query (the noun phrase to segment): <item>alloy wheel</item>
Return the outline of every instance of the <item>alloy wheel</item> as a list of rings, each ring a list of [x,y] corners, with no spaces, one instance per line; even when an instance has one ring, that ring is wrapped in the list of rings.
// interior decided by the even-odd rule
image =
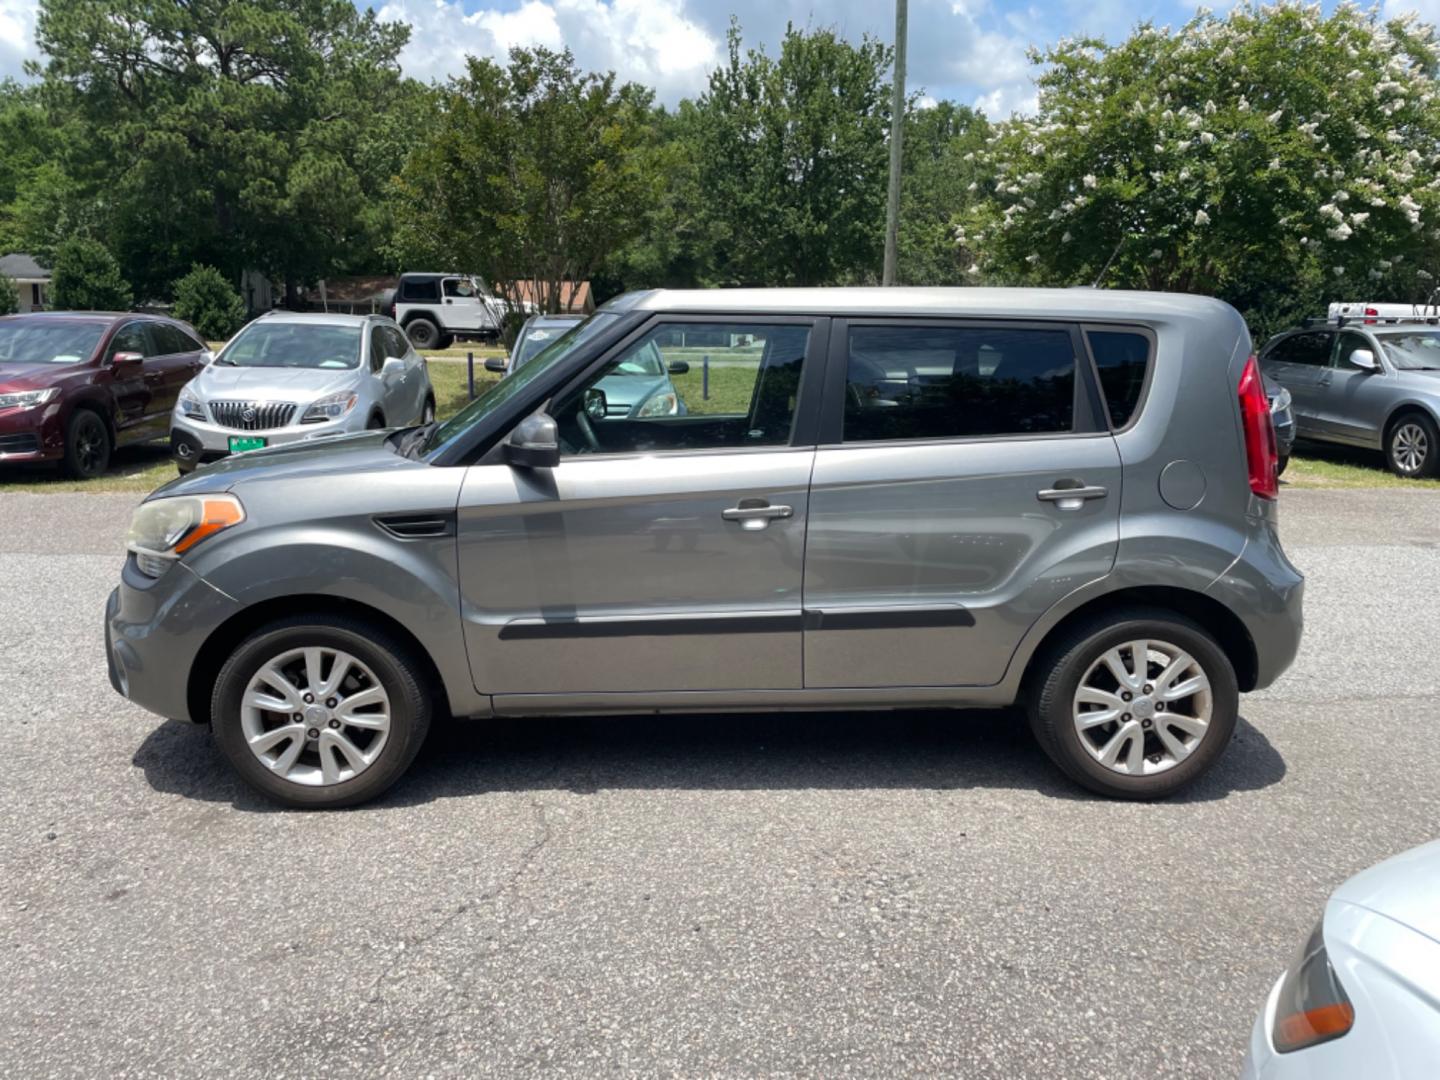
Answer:
[[[88,475],[95,473],[100,467],[103,433],[94,422],[82,422],[76,434],[75,457],[81,471]]]
[[[1105,768],[1122,775],[1145,776],[1168,771],[1189,757],[1201,743],[1209,728],[1213,705],[1210,680],[1200,663],[1188,653],[1167,641],[1141,639],[1106,650],[1089,666],[1076,689],[1072,706],[1073,721],[1084,749]]]
[[[369,667],[347,652],[324,646],[290,649],[261,664],[248,683],[241,701],[241,728],[249,749],[271,772],[299,785],[332,786],[355,778],[373,765],[387,744],[391,723],[391,705],[388,693]]]
[[[1429,441],[1426,432],[1418,423],[1408,422],[1400,425],[1395,431],[1392,437],[1392,457],[1398,469],[1407,474],[1417,473],[1424,467],[1429,453]]]

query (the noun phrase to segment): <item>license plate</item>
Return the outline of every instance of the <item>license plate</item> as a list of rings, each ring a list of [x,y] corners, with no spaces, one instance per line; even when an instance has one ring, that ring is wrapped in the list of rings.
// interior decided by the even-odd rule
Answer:
[[[264,448],[267,444],[266,438],[250,436],[232,436],[228,439],[230,452],[239,453]]]

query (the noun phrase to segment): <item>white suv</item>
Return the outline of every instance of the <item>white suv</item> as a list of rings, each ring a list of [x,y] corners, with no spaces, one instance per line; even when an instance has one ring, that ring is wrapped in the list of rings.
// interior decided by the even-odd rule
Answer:
[[[396,290],[392,316],[405,330],[414,346],[419,349],[448,348],[458,336],[494,340],[499,338],[508,304],[493,294],[486,285],[472,274],[404,273]]]
[[[245,326],[213,361],[181,390],[171,423],[172,454],[182,474],[201,464],[238,452],[359,431],[428,423],[435,418],[435,397],[425,360],[416,353],[398,326],[384,317],[276,312],[260,317]]]

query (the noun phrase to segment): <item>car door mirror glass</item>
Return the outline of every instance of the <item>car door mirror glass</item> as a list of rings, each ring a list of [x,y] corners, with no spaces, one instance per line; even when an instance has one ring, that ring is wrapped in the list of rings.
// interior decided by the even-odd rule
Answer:
[[[505,458],[509,465],[526,468],[553,468],[560,464],[560,448],[556,421],[547,413],[540,412],[531,415],[522,420],[507,439]]]
[[[1349,354],[1348,361],[1351,365],[1362,370],[1372,372],[1380,369],[1372,349],[1357,349]]]
[[[490,357],[485,360],[484,365],[486,371],[499,374],[504,374],[507,369],[506,358],[502,357]]]
[[[591,419],[602,420],[608,415],[608,400],[605,391],[597,387],[593,387],[585,390],[584,401],[584,411]]]
[[[689,361],[681,360],[670,360],[667,366],[668,374],[675,376],[684,375],[688,373],[690,369]]]

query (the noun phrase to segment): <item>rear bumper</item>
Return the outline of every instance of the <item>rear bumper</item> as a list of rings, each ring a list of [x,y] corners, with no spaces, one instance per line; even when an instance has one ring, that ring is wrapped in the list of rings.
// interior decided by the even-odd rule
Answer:
[[[1231,565],[1206,591],[1238,616],[1249,634],[1256,656],[1256,678],[1252,690],[1268,688],[1291,665],[1298,653],[1303,632],[1304,576],[1289,561],[1280,544],[1273,520],[1255,521],[1255,528],[1241,553]]]
[[[105,615],[106,661],[112,688],[135,704],[167,718],[193,719],[187,698],[190,672],[202,645],[223,621],[240,609],[232,599],[204,581],[183,563],[174,564],[159,580],[142,576],[129,556],[123,569],[121,584],[109,595]]]

